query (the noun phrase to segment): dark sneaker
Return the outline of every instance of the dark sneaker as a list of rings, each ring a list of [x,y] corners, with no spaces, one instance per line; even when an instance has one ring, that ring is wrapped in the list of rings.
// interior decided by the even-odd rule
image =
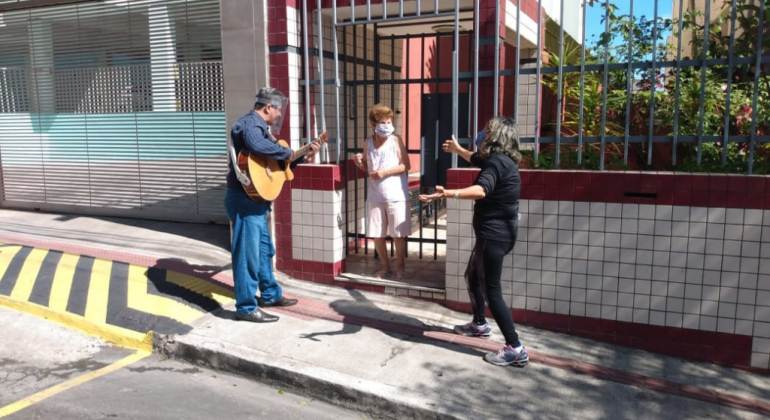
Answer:
[[[529,358],[526,349],[522,346],[521,351],[517,353],[508,344],[499,351],[495,353],[489,353],[484,356],[484,359],[489,363],[500,366],[507,366],[512,365],[516,367],[524,367],[528,362]]]
[[[241,316],[242,315],[236,315],[236,319],[239,321],[246,321],[258,323],[266,323],[275,322],[279,320],[279,316],[272,315],[262,311],[259,308],[250,314]]]
[[[258,306],[263,307],[286,307],[296,305],[299,301],[296,299],[281,298],[280,300],[273,302],[267,303],[263,301],[260,297],[257,298]]]
[[[477,325],[473,322],[469,322],[468,324],[455,326],[454,329],[455,333],[460,335],[473,337],[477,337],[488,338],[491,334],[492,328],[486,323],[482,325]]]

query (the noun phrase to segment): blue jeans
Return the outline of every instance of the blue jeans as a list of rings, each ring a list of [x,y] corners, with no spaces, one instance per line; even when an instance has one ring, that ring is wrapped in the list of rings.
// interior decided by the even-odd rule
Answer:
[[[267,217],[270,213],[270,203],[262,201],[258,202],[251,200],[241,189],[228,189],[225,198],[225,206],[228,217],[232,223],[232,237],[231,252],[237,315],[244,316],[254,312],[257,308],[256,290],[260,290],[263,302],[270,303],[280,300],[282,296],[282,291],[273,274],[271,258],[275,255],[275,250],[267,224]]]

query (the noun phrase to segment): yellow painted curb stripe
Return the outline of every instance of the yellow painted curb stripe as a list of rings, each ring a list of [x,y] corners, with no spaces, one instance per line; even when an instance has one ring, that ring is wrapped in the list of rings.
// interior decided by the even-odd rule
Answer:
[[[10,415],[32,405],[89,381],[116,371],[132,364],[152,354],[146,351],[137,351],[137,352],[122,359],[112,364],[92,372],[87,373],[42,391],[16,402],[0,408],[0,418]]]
[[[146,351],[151,351],[152,347],[152,331],[146,334],[119,327],[106,324],[97,325],[78,315],[65,312],[58,312],[43,306],[28,302],[13,300],[5,296],[0,295],[0,305],[13,309],[22,311],[56,323],[68,328],[78,330],[87,334],[101,338],[111,343],[121,347],[129,348]]]
[[[95,259],[92,267],[89,287],[86,307],[84,316],[88,320],[96,323],[103,324],[107,322],[107,313],[109,297],[109,289],[112,265],[112,261],[100,259]]]
[[[206,314],[195,308],[178,302],[166,297],[148,294],[147,291],[148,287],[147,268],[142,266],[130,265],[128,275],[127,307],[133,309],[149,313],[154,315],[167,317],[186,324]]]
[[[234,293],[233,291],[193,276],[171,271],[167,271],[167,281],[217,301],[221,305],[226,305],[234,300]]]
[[[21,250],[22,246],[5,246],[0,249],[0,280],[7,270],[14,256]]]
[[[53,311],[66,312],[67,305],[69,298],[77,264],[80,257],[79,255],[68,254],[64,253],[61,258],[54,275],[48,307]]]
[[[43,261],[48,253],[48,250],[36,248],[32,250],[26,259],[21,269],[15,286],[9,297],[19,300],[27,301],[29,299],[39,272],[42,266]]]

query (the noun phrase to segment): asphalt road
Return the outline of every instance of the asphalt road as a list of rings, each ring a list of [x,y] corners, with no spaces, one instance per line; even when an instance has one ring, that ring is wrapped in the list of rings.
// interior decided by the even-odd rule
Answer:
[[[53,419],[62,420],[117,419],[162,419],[209,420],[215,418],[250,419],[366,419],[371,417],[233,376],[161,358],[157,355],[145,355],[112,346],[97,339],[28,314],[0,307],[0,418],[11,420]]]

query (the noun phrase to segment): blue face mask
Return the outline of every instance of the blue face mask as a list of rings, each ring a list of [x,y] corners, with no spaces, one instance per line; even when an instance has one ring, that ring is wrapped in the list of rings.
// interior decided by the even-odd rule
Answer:
[[[394,133],[395,130],[393,125],[391,123],[383,124],[382,125],[381,123],[376,125],[375,129],[375,133],[383,137],[385,137],[389,136]]]
[[[485,139],[486,134],[486,130],[481,130],[477,135],[474,141],[477,149],[481,147],[482,144]]]

